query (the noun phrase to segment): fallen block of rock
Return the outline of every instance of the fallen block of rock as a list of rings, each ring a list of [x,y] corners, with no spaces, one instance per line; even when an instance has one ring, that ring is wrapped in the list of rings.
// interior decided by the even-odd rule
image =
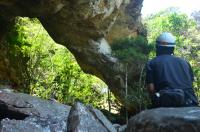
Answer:
[[[110,122],[99,110],[95,109],[94,109],[90,106],[85,106],[82,104],[78,102],[71,108],[68,125],[68,131],[71,132],[83,132],[81,131],[88,132],[117,132],[117,131]]]
[[[66,132],[67,130],[67,123],[68,117],[71,107],[66,105],[61,104],[56,102],[45,100],[25,94],[19,93],[7,92],[4,90],[0,90],[0,132],[52,132]]]
[[[127,130],[125,131],[130,132],[200,132],[200,108],[198,107],[185,107],[181,108],[160,108],[148,110],[146,110],[131,118],[128,123]]]

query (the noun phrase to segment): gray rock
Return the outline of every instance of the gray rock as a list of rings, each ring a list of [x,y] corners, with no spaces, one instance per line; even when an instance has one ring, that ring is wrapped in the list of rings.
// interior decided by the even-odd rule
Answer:
[[[46,118],[33,117],[29,117],[24,120],[16,120],[4,119],[1,121],[0,128],[1,132],[34,132],[66,132],[67,130],[67,124],[65,120],[61,120]]]
[[[38,131],[39,132],[47,132],[45,131],[52,132],[56,131],[54,132],[60,131],[58,132],[63,132],[67,131],[67,121],[70,110],[71,107],[55,102],[45,100],[25,94],[20,93],[16,93],[1,91],[0,94],[0,129],[1,132],[28,132],[26,131],[34,132]]]
[[[118,129],[122,126],[118,124],[113,124],[113,128],[114,126],[117,131]]]
[[[127,125],[125,125],[121,126],[118,130],[118,132],[125,132],[127,128]]]
[[[127,127],[127,131],[125,132],[200,132],[200,108],[198,107],[186,107],[182,108],[160,108],[149,110],[144,111],[135,116],[130,119]]]
[[[98,121],[102,124],[103,124],[103,126],[107,128],[109,131],[110,132],[117,132],[117,131],[110,121],[105,117],[101,111],[97,109],[93,109],[92,107],[88,107],[90,111],[93,115],[94,116],[95,116]]]
[[[14,90],[8,87],[4,88],[4,87],[1,88],[0,86],[0,92],[4,92],[2,91],[10,93],[8,92],[14,92]]]
[[[77,102],[73,108],[71,109],[69,118],[68,123],[68,131],[71,132],[117,132],[115,128],[112,125],[103,115],[100,111],[91,108],[91,107],[89,108],[78,102]]]
[[[113,124],[113,125],[117,131],[118,132],[125,132],[127,127],[127,125],[122,125],[122,126],[118,124]]]

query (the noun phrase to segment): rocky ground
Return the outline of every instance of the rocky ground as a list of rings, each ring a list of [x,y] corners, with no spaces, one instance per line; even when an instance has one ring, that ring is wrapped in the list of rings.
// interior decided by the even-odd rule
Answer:
[[[117,128],[119,130],[122,128],[119,125],[115,128],[112,124],[99,110],[95,109],[90,106],[86,106],[81,103],[77,102],[73,107],[61,104],[54,101],[49,100],[45,100],[25,94],[21,93],[15,93],[8,89],[1,89],[0,92],[0,131],[3,132],[48,132],[79,132],[83,131],[88,132],[117,132]]]
[[[16,93],[8,89],[0,89],[0,132],[60,132],[125,132],[200,132],[200,107],[174,108],[162,108],[147,110],[140,113],[130,119],[127,125],[121,126],[117,124],[113,124],[105,117],[101,111],[95,109],[91,106],[86,106],[78,101],[73,107],[69,106],[58,103],[54,101],[49,100],[45,100],[25,94],[21,93]]]

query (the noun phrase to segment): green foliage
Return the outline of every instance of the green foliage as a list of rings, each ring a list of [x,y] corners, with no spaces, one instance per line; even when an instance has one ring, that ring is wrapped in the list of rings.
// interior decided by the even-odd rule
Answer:
[[[195,77],[194,88],[199,98],[200,96],[200,89],[199,91],[200,85],[200,49],[199,51],[200,47],[199,45],[200,41],[200,35],[199,37],[200,32],[195,21],[187,16],[187,15],[180,12],[172,8],[165,10],[153,15],[146,18],[145,17],[145,22],[148,32],[148,38],[149,44],[154,45],[155,45],[155,41],[157,36],[161,33],[164,32],[170,32],[176,36],[176,45],[177,45],[175,54],[189,61],[192,66],[194,73]],[[152,58],[155,53],[155,52],[150,53],[150,58]]]
[[[147,45],[147,41],[146,38],[142,37],[143,36],[139,36],[134,38],[133,37],[129,38],[126,38],[120,39],[114,42],[111,47],[112,48],[112,52],[114,56],[123,62],[127,63],[131,63],[135,61],[145,61],[149,52],[151,49],[152,48]]]
[[[143,67],[141,72],[139,81],[134,83],[134,85],[132,87],[135,89],[133,93],[129,93],[127,97],[127,102],[130,103],[131,103],[138,107],[138,112],[143,111],[141,110],[147,109],[150,105],[151,101],[150,103],[150,99],[149,96],[146,90],[146,86],[145,81],[146,75],[144,69],[144,67]]]
[[[14,54],[22,53],[24,57],[29,58],[27,62],[27,74],[24,74],[24,80],[25,88],[21,90],[28,93],[32,95],[39,96],[46,99],[50,99],[53,98],[62,103],[69,104],[73,104],[75,100],[81,101],[87,104],[91,104],[96,107],[101,107],[105,102],[105,92],[101,91],[107,87],[101,80],[100,80],[93,76],[83,73],[83,72],[77,63],[73,55],[64,47],[55,43],[48,34],[37,19],[21,18],[16,19],[16,24],[12,31],[8,37],[8,42],[16,48]]]
[[[146,91],[144,91],[145,87],[145,79],[144,68],[146,61],[147,61],[149,52],[153,49],[152,45],[148,45],[147,42],[146,38],[145,38],[141,36],[137,36],[139,37],[124,38],[116,41],[111,45],[113,55],[126,65],[127,69],[129,66],[129,69],[134,62],[134,69],[138,68],[135,72],[137,72],[137,74],[139,74],[140,79],[135,80],[135,81],[134,85],[133,82],[131,85],[133,86],[127,86],[132,88],[132,93],[129,92],[126,99],[126,103],[129,104],[129,103],[134,104],[134,106],[138,107],[139,112],[140,111],[143,109],[147,108],[148,104],[149,106],[148,96]],[[130,73],[132,73],[134,72],[132,69]],[[129,75],[129,77],[132,77],[132,75]]]
[[[170,32],[177,37],[177,45],[181,45],[181,44],[183,40],[182,34],[183,35],[190,29],[196,28],[195,27],[196,25],[194,20],[190,19],[189,19],[187,15],[179,12],[177,11],[175,11],[170,8],[172,10],[167,9],[158,13],[159,14],[155,14],[146,18],[145,19],[146,26],[148,31],[148,39],[149,43],[154,43],[157,36],[163,32]]]

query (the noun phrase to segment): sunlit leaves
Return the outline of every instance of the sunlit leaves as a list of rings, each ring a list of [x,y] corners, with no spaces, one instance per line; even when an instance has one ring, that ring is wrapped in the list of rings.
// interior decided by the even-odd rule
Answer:
[[[103,82],[96,78],[83,72],[77,63],[73,55],[64,47],[55,43],[48,34],[37,19],[23,18],[16,19],[16,24],[8,38],[9,43],[15,46],[19,50],[16,52],[22,52],[24,56],[29,58],[27,70],[29,74],[23,77],[26,78],[29,88],[25,88],[30,94],[48,99],[54,98],[60,102],[68,104],[72,104],[75,100],[79,100],[88,104],[89,103],[99,107],[104,99],[105,93],[101,93],[101,88],[106,86]],[[99,84],[101,84],[100,90],[94,87]]]

